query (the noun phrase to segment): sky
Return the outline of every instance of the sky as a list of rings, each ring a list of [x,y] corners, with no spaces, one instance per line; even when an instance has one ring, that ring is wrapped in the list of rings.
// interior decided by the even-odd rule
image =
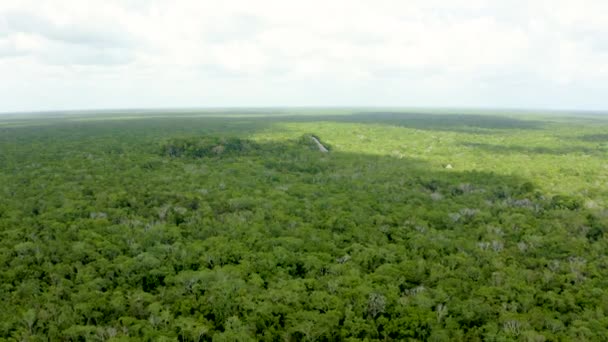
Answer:
[[[608,110],[608,0],[449,0],[309,0],[305,1],[271,0],[0,0],[0,112],[83,109],[203,107],[331,106],[528,108],[596,110]]]

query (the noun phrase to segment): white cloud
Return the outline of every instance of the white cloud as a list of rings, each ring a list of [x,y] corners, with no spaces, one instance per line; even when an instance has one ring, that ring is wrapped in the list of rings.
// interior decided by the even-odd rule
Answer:
[[[170,1],[166,0],[99,1],[57,0],[52,1],[4,0],[0,5],[0,111],[39,109],[166,106],[327,105],[479,106],[607,108],[608,100],[599,97],[608,85],[608,3],[602,0],[512,1],[491,0],[414,1],[380,0],[287,1],[283,0]]]

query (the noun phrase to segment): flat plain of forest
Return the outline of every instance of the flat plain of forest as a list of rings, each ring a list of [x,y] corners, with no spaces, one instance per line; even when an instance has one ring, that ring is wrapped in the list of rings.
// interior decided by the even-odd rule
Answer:
[[[608,116],[597,113],[540,112],[424,111],[389,109],[261,109],[244,109],[75,112],[0,116],[0,340],[201,341],[344,341],[367,340],[474,341],[595,341],[608,339]],[[322,154],[312,137],[316,138],[330,151]]]

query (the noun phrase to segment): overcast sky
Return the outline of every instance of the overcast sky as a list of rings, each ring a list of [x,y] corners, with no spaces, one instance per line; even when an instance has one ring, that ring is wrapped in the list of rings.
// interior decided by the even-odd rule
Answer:
[[[497,107],[579,109],[608,109],[608,0],[507,0],[503,1],[463,0],[313,0],[301,1],[279,0],[0,0],[0,112],[40,110],[115,108],[228,106],[360,106]]]

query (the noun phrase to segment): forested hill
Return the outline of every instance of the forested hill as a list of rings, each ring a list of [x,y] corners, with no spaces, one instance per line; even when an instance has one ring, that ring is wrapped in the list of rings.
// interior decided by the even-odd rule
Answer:
[[[608,121],[601,118],[539,117],[393,113],[290,116],[234,115],[219,117],[207,114],[185,116],[71,116],[56,118],[0,121],[0,341],[351,341],[360,340],[479,341],[608,341],[608,212],[605,208],[608,197]],[[318,137],[331,153],[321,153],[311,137]]]

